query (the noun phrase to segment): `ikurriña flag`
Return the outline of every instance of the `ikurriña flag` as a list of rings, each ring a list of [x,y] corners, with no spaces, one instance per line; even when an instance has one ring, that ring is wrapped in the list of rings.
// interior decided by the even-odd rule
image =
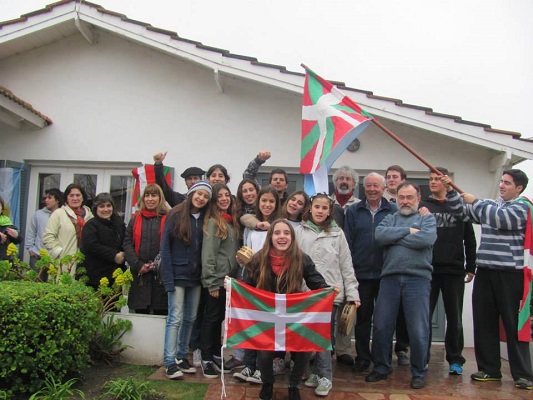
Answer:
[[[316,290],[292,294],[278,294],[258,289],[234,279],[230,279],[227,285],[227,291],[224,346],[229,347],[271,351],[323,351],[332,349],[331,338],[331,322],[333,303],[335,294],[332,288]]]
[[[134,192],[132,198],[132,215],[135,214],[136,209],[136,205],[141,195],[145,188],[149,184],[156,183],[154,165],[147,164],[140,167],[133,169],[131,172],[135,179]],[[174,168],[166,166],[164,166],[163,171],[167,184],[172,187],[172,177]]]
[[[302,132],[300,173],[305,174],[304,190],[311,195],[320,192],[327,192],[327,173],[333,164],[349,145],[371,122],[372,116],[332,84],[305,67],[306,71],[306,76],[304,88],[302,112]]]
[[[532,274],[531,270],[533,258],[533,222],[532,218],[533,206],[532,202],[528,199],[524,197],[521,197],[517,200],[528,205],[528,213],[524,241],[524,267],[523,271],[524,279],[523,294],[519,309],[518,320],[518,341],[531,342],[532,336],[530,317],[531,313],[530,309],[532,290]]]

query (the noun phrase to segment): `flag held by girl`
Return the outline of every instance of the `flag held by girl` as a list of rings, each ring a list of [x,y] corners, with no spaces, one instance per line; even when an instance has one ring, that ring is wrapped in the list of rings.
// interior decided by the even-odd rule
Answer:
[[[305,352],[331,350],[331,312],[335,295],[333,288],[315,290],[292,294],[278,294],[255,288],[231,278],[227,285],[227,292],[224,347],[231,347],[252,349],[268,351],[292,351]]]

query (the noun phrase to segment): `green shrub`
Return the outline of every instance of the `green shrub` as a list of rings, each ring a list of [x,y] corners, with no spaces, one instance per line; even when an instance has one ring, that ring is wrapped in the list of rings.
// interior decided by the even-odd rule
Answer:
[[[92,289],[80,283],[66,285],[16,281],[2,281],[0,287],[0,390],[6,390],[8,394],[33,393],[42,387],[47,376],[53,376],[56,381],[62,382],[66,376],[78,375],[87,367],[89,360],[89,344],[101,322],[99,314],[99,302]]]

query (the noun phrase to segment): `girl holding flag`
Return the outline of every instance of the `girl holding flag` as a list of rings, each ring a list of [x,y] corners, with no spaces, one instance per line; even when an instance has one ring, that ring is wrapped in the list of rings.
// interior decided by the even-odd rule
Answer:
[[[277,219],[281,205],[278,193],[272,186],[267,186],[259,191],[254,208],[256,209],[255,218],[259,223],[265,223],[269,226],[273,221]],[[245,368],[241,371],[233,375],[235,379],[252,383],[260,384],[262,383],[260,370],[256,369],[256,350],[250,350],[242,351],[241,349],[237,349],[234,358],[228,361],[228,370],[231,370],[229,366],[246,364]],[[244,246],[248,247],[255,253],[263,248],[267,235],[267,231],[247,227],[244,231]],[[277,365],[281,364],[282,368],[277,367],[282,371],[285,367],[283,358],[279,360]],[[238,261],[242,264],[241,260],[238,257]]]
[[[323,276],[329,285],[340,288],[335,299],[331,319],[331,333],[332,342],[334,346],[337,307],[346,301],[354,303],[357,308],[360,304],[358,289],[358,284],[354,271],[349,247],[342,229],[338,227],[333,218],[333,200],[324,193],[315,195],[311,199],[311,207],[304,215],[302,224],[296,230],[296,236],[298,243],[304,252],[308,254],[315,263],[317,269]],[[304,386],[315,388],[315,394],[319,396],[327,396],[332,387],[332,357],[330,351],[317,352],[312,373]]]
[[[290,223],[283,219],[277,219],[269,228],[263,248],[253,256],[252,260],[247,266],[247,276],[244,282],[260,289],[276,293],[288,294],[302,292],[302,279],[310,289],[328,288],[328,286],[321,274],[317,271],[311,258],[302,252],[295,239],[295,232]],[[273,367],[274,351],[258,351],[258,361],[263,383],[259,398],[263,400],[272,400],[274,378]],[[310,357],[311,353],[307,352],[291,352],[294,365],[289,378],[289,400],[300,400],[299,386],[305,369]]]

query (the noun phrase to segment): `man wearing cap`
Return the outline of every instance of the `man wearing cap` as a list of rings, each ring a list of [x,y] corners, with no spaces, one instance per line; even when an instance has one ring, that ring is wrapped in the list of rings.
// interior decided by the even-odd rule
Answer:
[[[154,169],[156,182],[162,189],[166,200],[172,208],[186,199],[186,196],[178,192],[172,190],[172,189],[167,183],[164,176],[163,166],[163,162],[166,156],[167,152],[161,152],[153,155],[154,163]],[[193,184],[201,180],[205,172],[205,171],[198,167],[189,167],[180,176],[186,181],[184,182],[189,190]]]

